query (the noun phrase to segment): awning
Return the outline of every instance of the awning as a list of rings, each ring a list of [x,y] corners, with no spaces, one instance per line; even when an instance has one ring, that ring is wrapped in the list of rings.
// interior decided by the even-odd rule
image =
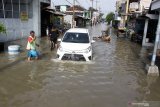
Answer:
[[[86,18],[80,15],[76,15],[74,16],[80,18],[84,19]]]
[[[47,10],[44,11],[57,15],[62,16],[66,15],[64,13],[55,11]]]
[[[150,18],[148,19],[153,19],[158,20],[159,15],[158,17],[158,15],[150,14],[146,14],[146,17]]]
[[[49,6],[42,9],[44,10],[48,10],[55,11],[55,9],[54,9]]]
[[[158,20],[158,15],[150,14],[145,14],[147,15],[140,16],[137,18],[147,19]]]

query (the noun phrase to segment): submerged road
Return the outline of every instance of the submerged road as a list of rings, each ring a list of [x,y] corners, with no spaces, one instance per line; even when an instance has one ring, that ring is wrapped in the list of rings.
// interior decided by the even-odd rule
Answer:
[[[98,39],[93,45],[93,55],[94,57],[92,62],[66,62],[53,60],[56,55],[56,50],[51,52],[49,46],[49,42],[45,37],[39,40],[40,45],[39,49],[42,55],[41,59],[37,61],[29,62],[26,61],[26,53],[25,48],[26,42],[21,41],[15,42],[21,45],[23,51],[17,56],[10,56],[6,53],[0,53],[0,107],[139,107],[138,105],[144,106],[145,104],[151,107],[160,107],[160,78],[150,78],[146,76],[145,70],[144,63],[142,63],[142,59],[139,55],[142,50],[140,46],[124,38],[119,38],[117,39],[113,31],[111,36],[112,40],[109,44]],[[106,24],[99,24],[93,27],[88,27],[90,33],[93,37],[101,35],[101,31],[106,29]]]

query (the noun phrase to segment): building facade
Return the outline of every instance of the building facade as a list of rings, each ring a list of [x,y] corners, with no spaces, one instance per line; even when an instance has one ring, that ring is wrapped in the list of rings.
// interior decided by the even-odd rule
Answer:
[[[9,41],[24,38],[28,36],[30,31],[33,30],[35,31],[37,37],[41,36],[41,9],[43,9],[42,3],[43,5],[44,3],[50,5],[50,0],[0,0],[0,23],[3,23],[5,26],[7,30],[7,33],[5,34],[0,34],[0,41]],[[5,36],[6,35],[8,36]]]

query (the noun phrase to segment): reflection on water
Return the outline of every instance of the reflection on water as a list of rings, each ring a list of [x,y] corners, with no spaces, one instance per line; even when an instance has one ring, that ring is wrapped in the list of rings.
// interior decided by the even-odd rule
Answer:
[[[129,42],[129,41],[122,38],[117,39],[115,35],[112,35],[112,39],[111,43],[107,43],[102,41],[96,41],[93,45],[93,54],[94,60],[91,62],[83,62],[63,61],[59,61],[55,59],[56,54],[56,50],[51,52],[49,48],[49,41],[45,38],[39,40],[41,47],[39,49],[42,55],[41,59],[37,61],[30,62],[26,61],[26,56],[25,45],[23,50],[18,57],[11,61],[6,54],[0,54],[0,55],[4,57],[0,57],[0,107],[66,107],[107,107],[117,107],[118,104],[121,107],[126,107],[132,104],[141,103],[144,101],[151,102],[152,105],[154,101],[160,101],[159,79],[147,78],[145,73],[144,66],[142,62],[142,58],[138,55],[140,52],[143,53],[140,46]],[[94,27],[88,27],[90,32],[91,32],[92,36],[99,36],[102,30],[106,29],[106,24],[101,24]]]
[[[17,55],[8,55],[8,60],[14,61],[19,57],[18,53]]]

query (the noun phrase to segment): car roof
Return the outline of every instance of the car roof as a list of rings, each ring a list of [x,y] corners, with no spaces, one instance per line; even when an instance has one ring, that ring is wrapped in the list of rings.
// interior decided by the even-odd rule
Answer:
[[[81,33],[88,33],[88,29],[82,28],[72,28],[70,29],[66,32],[71,32],[76,33],[74,32]]]

